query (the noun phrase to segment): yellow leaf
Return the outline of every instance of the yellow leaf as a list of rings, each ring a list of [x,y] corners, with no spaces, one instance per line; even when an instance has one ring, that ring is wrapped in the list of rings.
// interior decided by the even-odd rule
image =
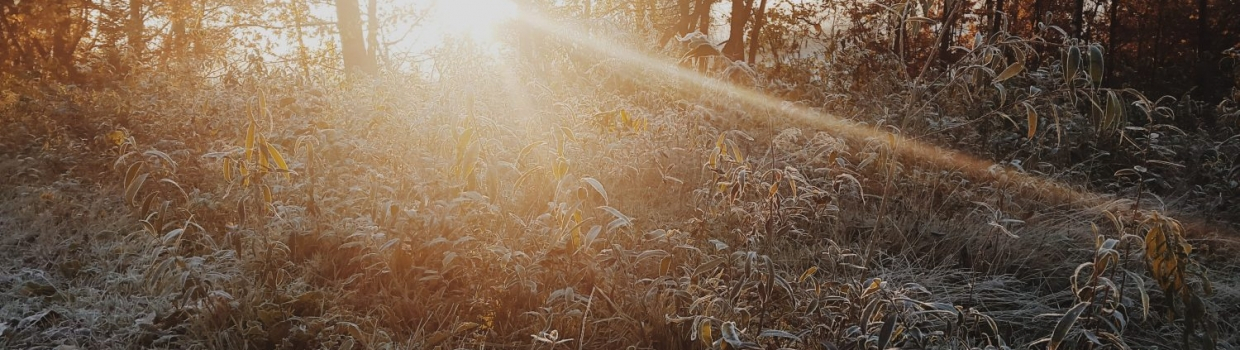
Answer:
[[[553,170],[554,171],[554,175],[557,181],[563,178],[568,173],[569,169],[569,161],[562,156],[561,156],[556,159]]]
[[[243,162],[238,162],[238,168],[243,179],[243,184],[242,182],[243,187],[247,187],[250,183],[251,179],[249,173],[248,166]]]
[[[702,342],[705,346],[709,348],[712,343],[711,326],[709,321],[704,321],[701,325],[699,332],[699,337]]]
[[[284,158],[280,152],[268,142],[266,145],[268,153],[270,154],[275,163],[278,168],[284,172],[286,179],[290,178],[289,172],[289,168]]]
[[[223,158],[223,162],[222,166],[223,176],[226,182],[231,182],[233,177],[232,166],[232,160],[229,158]]]
[[[804,272],[803,273],[798,279],[798,283],[803,283],[807,278],[811,276],[818,271],[819,268],[816,266],[812,266]]]
[[[245,143],[245,151],[244,156],[246,161],[248,162],[252,160],[253,148],[255,140],[256,124],[252,119],[247,129]]]
[[[1004,81],[1013,77],[1019,73],[1024,70],[1024,64],[1020,62],[1016,62],[1009,66],[997,76],[994,80],[994,82],[1000,82]]]
[[[1030,104],[1025,104],[1027,112],[1028,131],[1027,138],[1032,140],[1036,133],[1038,124],[1038,116],[1036,111]]]
[[[663,258],[661,262],[660,263],[660,275],[667,275],[667,274],[670,270],[671,265],[672,261],[672,257],[670,255],[668,256]]]
[[[122,130],[117,130],[110,132],[107,136],[110,142],[115,145],[118,146],[122,145],[127,137],[126,133]]]
[[[795,182],[793,177],[789,175],[788,179],[788,183],[791,189],[791,193],[793,197],[797,197],[798,190]]]
[[[572,215],[572,219],[574,226],[571,232],[569,252],[571,253],[576,251],[582,245],[583,237],[581,230],[582,218],[580,210],[576,210]]]
[[[264,147],[259,148],[259,157],[258,162],[260,167],[259,170],[261,173],[265,173],[271,169],[270,165],[269,156],[267,150],[269,146],[265,139],[260,138],[261,142],[264,146]]]

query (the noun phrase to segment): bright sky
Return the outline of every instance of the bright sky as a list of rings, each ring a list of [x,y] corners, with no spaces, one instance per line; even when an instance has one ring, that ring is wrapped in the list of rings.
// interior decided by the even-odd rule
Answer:
[[[426,18],[410,29],[412,18],[402,18],[396,24],[384,23],[385,27],[381,28],[381,41],[401,40],[386,49],[393,54],[422,54],[440,46],[450,38],[466,38],[488,50],[497,50],[495,31],[499,25],[516,17],[518,12],[518,6],[510,0],[378,0],[379,15],[384,21],[396,14],[419,13],[425,10],[429,11]],[[335,21],[336,13],[333,5],[329,4],[325,6],[316,6],[310,10],[314,16],[329,21]],[[290,42],[276,47],[281,54],[288,54],[295,51],[294,43]],[[370,20],[366,17],[368,1],[360,0],[363,21]],[[313,47],[320,45],[311,40],[306,45]],[[339,40],[336,36],[331,36],[329,40]]]

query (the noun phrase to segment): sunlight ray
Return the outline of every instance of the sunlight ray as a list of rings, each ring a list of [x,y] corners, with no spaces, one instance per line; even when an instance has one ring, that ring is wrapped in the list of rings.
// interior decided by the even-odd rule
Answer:
[[[548,19],[525,14],[518,19],[523,23],[551,35],[569,40],[585,48],[614,57],[627,69],[635,70],[648,69],[687,84],[692,88],[704,91],[716,91],[728,93],[749,107],[773,110],[778,115],[791,118],[805,125],[856,139],[875,138],[881,140],[890,140],[891,147],[898,155],[922,162],[944,170],[960,171],[972,180],[1002,180],[1019,185],[1018,189],[1022,192],[1032,188],[1036,193],[1022,193],[1053,201],[1057,204],[1075,204],[1088,209],[1105,204],[1111,197],[1078,190],[1057,181],[1012,171],[1005,171],[1001,165],[972,156],[852,122],[842,118],[791,103],[750,88],[712,78],[698,72],[681,67],[668,59],[651,57],[613,42],[604,42],[599,36],[589,37],[579,34],[585,32]]]

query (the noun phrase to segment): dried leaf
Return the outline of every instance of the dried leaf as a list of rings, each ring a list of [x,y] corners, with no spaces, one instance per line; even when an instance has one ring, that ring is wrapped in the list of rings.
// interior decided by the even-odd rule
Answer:
[[[1009,79],[1015,76],[1024,70],[1024,64],[1021,62],[1015,62],[1002,71],[994,80],[994,82],[1001,82]]]
[[[1032,140],[1037,132],[1038,122],[1038,115],[1036,111],[1032,105],[1025,103],[1024,105],[1027,111],[1027,116],[1028,128],[1027,139]]]

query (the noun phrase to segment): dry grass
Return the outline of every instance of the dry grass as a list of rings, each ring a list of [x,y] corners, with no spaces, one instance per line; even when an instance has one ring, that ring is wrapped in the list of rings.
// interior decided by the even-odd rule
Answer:
[[[886,130],[947,143],[1006,162],[986,178],[968,170],[936,168],[895,151],[893,142],[831,133],[780,119],[779,111],[750,108],[719,92],[681,90],[666,77],[638,75],[625,81],[606,66],[583,69],[564,62],[563,72],[517,71],[524,88],[482,83],[503,73],[470,65],[445,82],[408,84],[401,76],[351,84],[327,78],[305,84],[276,73],[226,87],[152,75],[122,90],[92,90],[11,80],[0,113],[4,126],[0,217],[1,249],[9,258],[0,263],[0,347],[171,348],[619,348],[691,349],[708,347],[921,348],[1023,347],[1053,334],[1064,312],[1093,296],[1071,282],[1078,265],[1104,256],[1094,236],[1144,235],[1139,220],[1155,210],[1173,213],[1234,213],[1203,209],[1200,193],[1158,208],[1159,197],[1133,197],[1130,186],[1117,187],[1099,201],[1071,201],[1012,180],[1004,174],[1028,174],[1067,181],[1073,189],[1107,189],[1096,176],[1153,151],[1092,164],[1019,141],[1024,134],[993,113],[1021,105],[995,105],[996,96],[947,77],[928,79],[922,90],[896,88],[890,76],[856,88],[806,85],[797,94],[863,124],[892,126],[902,115],[909,122]],[[1121,330],[1107,330],[1100,317],[1086,318],[1066,333],[1064,347],[1089,348],[1084,331],[1116,333],[1114,344],[1142,347],[1176,347],[1186,324],[1166,319],[1165,297],[1147,273],[1140,254],[1123,254],[1099,274],[1124,287],[1110,303],[1127,320]],[[1240,297],[1234,257],[1234,223],[1186,220],[1185,234],[1209,269],[1214,295],[1205,298],[1202,319],[1216,326],[1218,348],[1235,347]],[[1094,130],[1085,114],[1064,111],[1065,149],[1084,144]],[[1235,188],[1199,186],[1209,194],[1235,196]],[[1152,304],[1143,308],[1137,285],[1144,285]],[[1195,148],[1182,136],[1166,147]],[[759,86],[778,93],[778,76]],[[1211,141],[1203,143],[1225,151],[1236,147]],[[1054,94],[1080,93],[1060,85]],[[1040,109],[1054,102],[1029,100]],[[1201,290],[1195,276],[1187,289]]]

